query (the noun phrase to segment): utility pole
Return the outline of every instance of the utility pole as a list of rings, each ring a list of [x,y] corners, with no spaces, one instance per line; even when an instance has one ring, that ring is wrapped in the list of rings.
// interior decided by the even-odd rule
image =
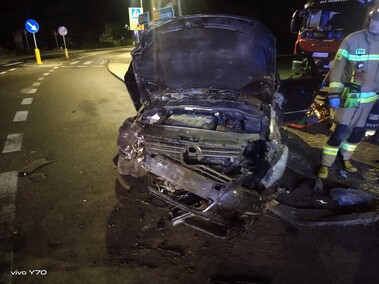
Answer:
[[[182,16],[182,13],[181,0],[172,0],[164,7],[172,6],[173,8],[176,4],[178,8],[178,16]]]
[[[25,30],[24,29],[25,40],[27,45],[27,49],[30,50],[30,48],[27,35],[27,31]]]
[[[57,39],[57,35],[58,35],[56,31],[54,31],[53,35],[54,33],[54,35],[57,48],[58,51],[59,49],[58,40]]]
[[[178,12],[179,16],[183,16],[182,15],[181,0],[177,0],[178,10]]]

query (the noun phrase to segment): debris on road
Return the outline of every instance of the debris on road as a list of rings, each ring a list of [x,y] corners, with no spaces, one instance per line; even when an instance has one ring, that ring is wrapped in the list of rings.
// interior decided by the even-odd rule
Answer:
[[[43,172],[34,173],[34,172],[42,167],[51,163],[55,161],[51,160],[47,160],[44,158],[40,158],[30,163],[19,170],[18,173],[19,177],[23,177],[28,176],[28,178],[35,182],[38,182],[46,180],[47,178],[46,174],[42,173]]]

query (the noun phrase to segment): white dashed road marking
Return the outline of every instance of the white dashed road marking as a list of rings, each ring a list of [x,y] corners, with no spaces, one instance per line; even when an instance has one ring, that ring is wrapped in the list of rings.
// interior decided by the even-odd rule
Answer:
[[[75,61],[68,64],[70,65],[64,66],[60,66],[63,67],[74,67],[79,68],[90,67],[103,68],[106,61],[104,60],[99,64],[95,65],[91,65],[95,61],[86,61],[84,62],[80,65],[77,64],[81,62],[79,61]],[[76,66],[73,66],[74,65]]]
[[[1,75],[6,74],[8,72],[14,71],[17,69],[15,68],[11,68],[13,69],[9,69],[8,71],[2,71],[0,74]]]
[[[26,121],[27,119],[27,118],[29,111],[17,111],[13,120],[13,122],[15,122]]]
[[[21,150],[21,147],[23,138],[23,134],[21,133],[17,133],[13,134],[9,134],[7,137],[4,148],[2,153],[9,153],[19,151]]]
[[[32,104],[33,100],[33,98],[24,98],[21,103],[21,105],[28,105]]]
[[[3,67],[11,66],[23,63],[21,62],[13,62],[15,63],[10,63],[2,66],[5,66]]]
[[[35,88],[25,88],[21,90],[21,93],[28,94],[33,94],[37,92],[37,89]]]
[[[5,143],[2,153],[9,153],[19,151],[21,150],[23,135],[22,133],[16,133],[14,134],[9,134]],[[17,122],[26,121],[29,113],[28,109],[23,111],[17,111],[14,117],[13,122]],[[24,94],[33,94],[37,92],[37,88],[32,88],[23,88],[20,92]],[[31,105],[33,101],[33,98],[24,98],[21,103],[21,105]],[[41,81],[46,78],[42,76],[47,76],[51,73],[45,73],[36,80]],[[37,87],[41,85],[41,82],[34,82],[32,87]],[[19,62],[6,65],[5,66],[15,65],[23,62]],[[54,69],[48,71],[52,72],[59,67],[55,66]],[[12,71],[16,70],[16,68],[13,68],[7,71]],[[5,71],[0,73],[0,74],[4,74],[8,72]],[[1,222],[1,217],[0,220]]]

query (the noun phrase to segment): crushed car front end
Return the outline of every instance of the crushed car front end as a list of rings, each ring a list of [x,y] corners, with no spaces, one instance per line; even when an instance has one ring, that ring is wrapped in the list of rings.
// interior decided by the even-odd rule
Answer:
[[[206,231],[210,228],[205,223],[221,226],[243,223],[245,219],[262,212],[262,191],[273,186],[283,174],[287,161],[288,149],[281,141],[275,103],[275,41],[271,33],[260,23],[252,19],[229,16],[183,16],[146,31],[133,54],[133,67],[142,106],[135,117],[127,119],[120,128],[118,140],[119,154],[117,170],[122,175],[149,179],[149,189],[152,194],[164,200],[175,208],[174,222],[184,222]]]

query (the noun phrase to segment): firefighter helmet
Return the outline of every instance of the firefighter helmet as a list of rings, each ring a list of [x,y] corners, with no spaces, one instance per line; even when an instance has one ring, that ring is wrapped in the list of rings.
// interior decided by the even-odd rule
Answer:
[[[379,21],[379,7],[376,7],[372,9],[369,14],[369,18],[370,20],[374,20]]]

